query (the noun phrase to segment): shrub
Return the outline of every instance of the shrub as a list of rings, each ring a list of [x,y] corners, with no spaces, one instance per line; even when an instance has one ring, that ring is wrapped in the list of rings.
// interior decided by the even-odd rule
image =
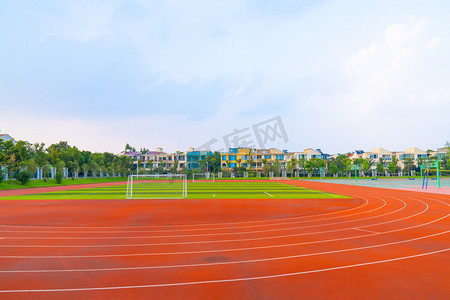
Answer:
[[[25,184],[31,179],[32,175],[32,173],[26,170],[22,170],[15,176],[18,181],[23,185],[27,185]]]
[[[61,184],[62,182],[63,176],[62,172],[58,172],[60,171],[56,172],[55,179],[57,184]]]

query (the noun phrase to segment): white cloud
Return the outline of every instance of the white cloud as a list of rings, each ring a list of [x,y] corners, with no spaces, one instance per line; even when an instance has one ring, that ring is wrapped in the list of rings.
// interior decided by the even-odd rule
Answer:
[[[440,66],[447,58],[440,55],[438,38],[429,38],[433,34],[427,29],[428,20],[421,20],[411,23],[394,24],[386,30],[384,40],[380,41],[374,41],[366,48],[362,49],[349,59],[345,65],[343,71],[347,91],[336,98],[336,104],[334,108],[339,111],[338,106],[343,107],[346,118],[332,118],[350,130],[350,134],[371,139],[380,145],[405,145],[417,140],[430,140],[427,136],[441,136],[444,140],[450,126],[450,122],[446,113],[450,110],[450,89],[443,78],[450,78],[449,70]]]
[[[44,36],[78,41],[88,48],[90,43],[97,45],[106,37],[136,53],[143,65],[131,77],[148,84],[144,93],[159,85],[174,87],[195,83],[196,87],[210,89],[209,83],[220,85],[220,91],[208,95],[208,99],[195,99],[196,104],[212,101],[219,102],[217,111],[202,111],[204,119],[194,121],[188,116],[156,111],[150,102],[126,103],[154,113],[145,117],[125,117],[105,122],[77,118],[71,119],[47,117],[45,121],[30,117],[37,128],[21,130],[19,136],[24,139],[46,140],[48,135],[54,142],[67,138],[73,144],[97,147],[99,140],[104,144],[104,149],[119,149],[127,142],[144,147],[162,146],[176,151],[181,146],[196,146],[213,137],[219,138],[234,128],[242,128],[281,113],[295,150],[310,146],[339,151],[350,145],[354,148],[396,145],[402,143],[409,148],[414,140],[448,139],[449,120],[445,113],[449,110],[449,50],[448,19],[443,21],[429,16],[404,22],[406,8],[398,4],[388,13],[386,8],[393,4],[366,5],[359,1],[346,6],[339,1],[332,1],[298,14],[274,15],[251,12],[244,1],[94,1],[70,1],[62,13],[52,15],[45,21]],[[92,85],[102,84],[102,77],[111,74],[100,74]],[[123,100],[112,97],[111,102],[123,104]],[[83,97],[90,99],[89,90]],[[413,15],[423,15],[417,9]],[[402,132],[400,139],[394,132]]]

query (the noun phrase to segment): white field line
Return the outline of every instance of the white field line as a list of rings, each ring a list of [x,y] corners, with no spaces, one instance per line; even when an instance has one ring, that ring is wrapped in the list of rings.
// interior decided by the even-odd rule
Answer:
[[[267,192],[265,191],[263,192],[273,198],[273,196]]]
[[[395,261],[403,260],[411,258],[421,257],[434,254],[445,252],[450,250],[450,248],[443,249],[419,254],[388,259],[369,262],[335,267],[304,271],[271,275],[250,277],[215,280],[212,280],[173,283],[159,284],[140,285],[134,286],[96,287],[92,288],[71,288],[51,289],[31,290],[33,289],[25,290],[0,290],[0,293],[17,293],[40,292],[59,292],[82,291],[106,290],[130,289],[160,287],[180,286],[204,284],[211,283],[216,283],[233,282],[253,280],[278,278],[290,276],[299,275],[329,271],[376,264]]]

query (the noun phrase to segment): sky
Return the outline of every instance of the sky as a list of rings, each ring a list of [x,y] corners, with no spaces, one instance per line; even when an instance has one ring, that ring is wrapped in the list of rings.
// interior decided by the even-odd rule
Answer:
[[[207,145],[213,150],[223,150],[228,146],[260,146],[299,151],[311,147],[332,154],[382,147],[392,151],[400,151],[407,148],[436,149],[450,140],[450,2],[446,0],[339,1],[269,0],[182,1],[142,0],[116,1],[84,0],[22,0],[18,1],[0,1],[0,131],[20,140],[50,144],[65,141],[84,150],[119,153],[129,144],[137,148],[155,149],[159,146],[167,152],[182,151]],[[262,131],[255,130],[255,126],[268,121]],[[256,134],[265,137],[262,145]]]

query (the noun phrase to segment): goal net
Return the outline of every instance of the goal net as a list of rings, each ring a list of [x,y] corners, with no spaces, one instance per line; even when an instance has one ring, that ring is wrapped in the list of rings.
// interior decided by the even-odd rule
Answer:
[[[192,179],[193,184],[196,180],[199,181],[209,181],[214,183],[215,181],[215,174],[213,173],[194,173],[193,176],[193,181]]]
[[[167,175],[131,175],[128,177],[126,197],[128,199],[172,199],[187,198],[187,178],[185,174],[169,174]]]

